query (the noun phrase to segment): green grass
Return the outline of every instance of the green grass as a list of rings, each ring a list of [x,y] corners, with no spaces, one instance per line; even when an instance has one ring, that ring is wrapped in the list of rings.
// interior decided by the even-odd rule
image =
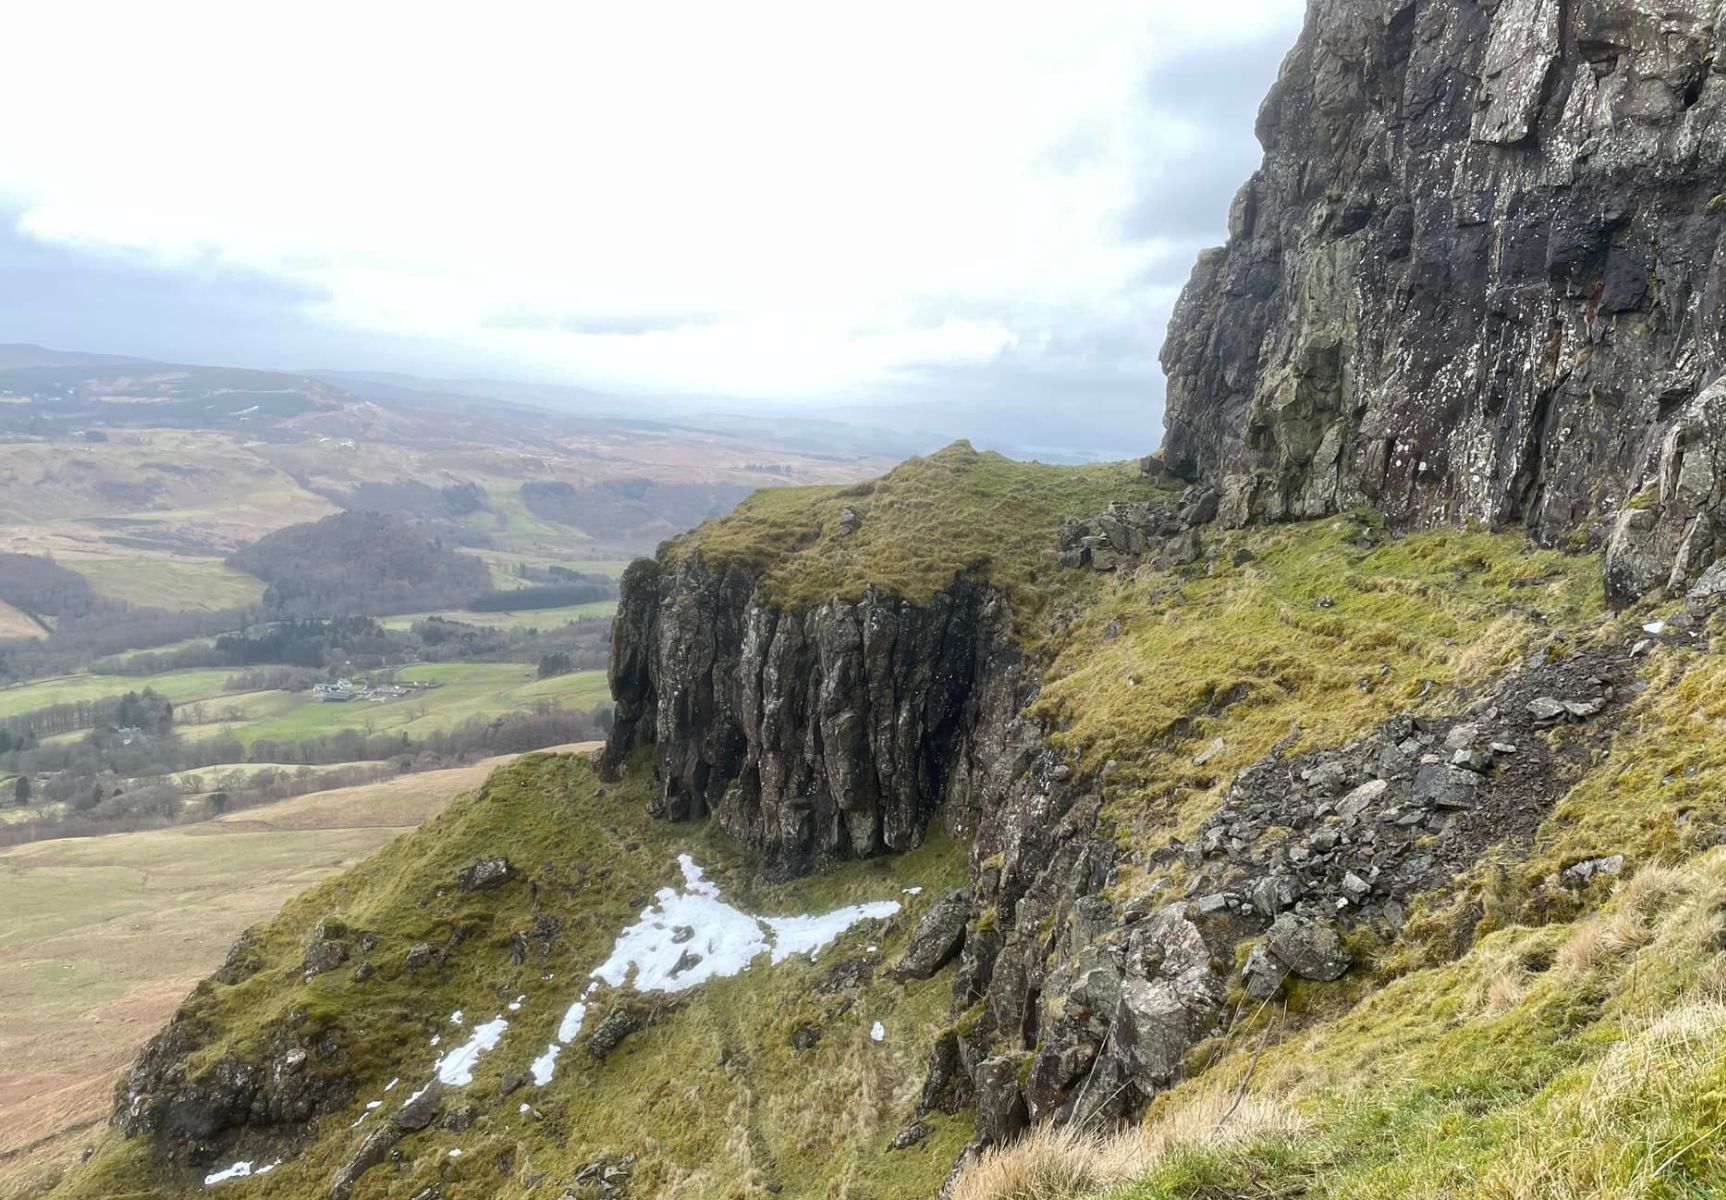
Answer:
[[[458,610],[397,616],[379,619],[379,624],[390,630],[407,630],[415,623],[436,616],[452,621],[468,623],[477,626],[510,630],[532,628],[547,630],[575,620],[610,617],[615,611],[616,601],[607,600],[554,608],[499,612],[480,612]]]
[[[372,733],[402,732],[415,737],[454,727],[473,717],[488,718],[531,709],[541,703],[553,703],[569,709],[588,709],[610,698],[604,671],[592,670],[538,680],[531,665],[515,663],[451,663],[414,665],[398,672],[401,681],[436,681],[442,686],[379,704],[358,701],[336,704],[319,702],[308,693],[293,694],[284,708],[254,720],[225,726],[225,730],[247,745],[259,740],[294,740],[345,729],[357,729]]]
[[[472,798],[457,801],[426,827],[292,902],[257,934],[261,971],[238,986],[201,985],[181,1015],[202,1045],[188,1064],[195,1076],[227,1055],[256,1058],[282,1029],[306,1038],[327,1032],[343,1049],[340,1062],[312,1066],[356,1079],[355,1100],[269,1178],[230,1185],[233,1196],[317,1197],[365,1131],[348,1128],[392,1077],[416,1087],[436,1059],[429,1037],[451,1033],[447,1015],[457,1007],[483,1020],[519,994],[526,998],[498,1048],[480,1062],[473,1084],[445,1102],[476,1105],[484,1117],[463,1134],[436,1128],[403,1139],[402,1163],[390,1186],[412,1193],[441,1180],[448,1191],[519,1198],[542,1171],[565,1182],[580,1164],[604,1155],[637,1152],[636,1194],[732,1195],[776,1183],[787,1197],[932,1195],[970,1131],[964,1120],[937,1117],[928,1145],[888,1156],[883,1144],[911,1113],[928,1047],[947,1022],[948,977],[900,986],[879,973],[849,1007],[811,987],[834,963],[877,944],[881,960],[896,958],[921,909],[964,874],[963,849],[942,838],[898,860],[857,864],[820,878],[770,888],[753,884],[756,866],[710,826],[673,826],[646,815],[647,781],[600,786],[584,764],[565,756],[533,755],[498,773]],[[734,903],[761,912],[800,912],[840,900],[898,898],[911,882],[928,889],[883,927],[853,930],[814,963],[797,958],[692,989],[678,1009],[598,1063],[578,1046],[564,1052],[552,1084],[499,1098],[498,1081],[542,1051],[567,1005],[654,888],[674,881],[677,852],[693,852]],[[157,1173],[153,1162],[111,1137],[64,1189],[67,1196],[130,1194],[164,1196],[196,1193],[196,1179]],[[304,983],[298,968],[312,925],[331,916],[377,935],[374,977],[360,984],[346,968]],[[450,886],[457,871],[478,856],[504,852],[525,875],[496,891],[469,894]],[[510,937],[538,916],[556,916],[563,930],[549,957],[511,965]],[[458,926],[467,932],[442,968],[410,974],[399,965],[407,947],[422,939],[443,945]],[[821,1043],[809,1053],[794,1050],[790,1033],[804,1021],[821,1027]],[[889,1031],[881,1044],[868,1035],[876,1019]]]
[[[0,719],[59,704],[117,697],[128,692],[152,688],[177,704],[224,696],[223,684],[231,673],[228,669],[196,669],[143,676],[100,676],[84,674],[53,677],[0,688]]]
[[[758,568],[766,594],[781,605],[799,610],[874,587],[921,602],[963,576],[991,582],[1006,592],[1023,618],[1067,591],[1083,592],[1096,583],[1089,573],[1056,570],[1056,533],[1063,520],[1090,517],[1112,501],[1169,498],[1170,489],[1140,476],[1136,462],[1067,467],[1015,462],[960,442],[926,458],[912,458],[878,481],[846,487],[773,488],[754,493],[728,515],[708,522],[667,545],[670,558],[699,553],[708,564],[745,563]],[[839,531],[840,516],[847,507],[859,514],[859,525],[850,535]]]

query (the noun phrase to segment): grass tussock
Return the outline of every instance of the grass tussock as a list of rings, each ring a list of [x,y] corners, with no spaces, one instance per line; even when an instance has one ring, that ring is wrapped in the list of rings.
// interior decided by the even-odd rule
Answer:
[[[1195,1093],[1136,1127],[1118,1131],[1098,1132],[1069,1127],[1039,1126],[1014,1143],[989,1150],[965,1169],[953,1188],[952,1200],[1058,1200],[1103,1192],[1138,1179],[1177,1156],[1195,1152],[1227,1154],[1247,1146],[1266,1146],[1288,1143],[1304,1131],[1306,1122],[1285,1103],[1260,1097],[1245,1097],[1227,1090],[1217,1089]]]

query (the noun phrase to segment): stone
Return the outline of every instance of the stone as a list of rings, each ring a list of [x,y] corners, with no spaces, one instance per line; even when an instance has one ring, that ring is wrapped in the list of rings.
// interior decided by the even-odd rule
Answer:
[[[958,954],[963,943],[970,904],[970,893],[962,889],[953,892],[939,901],[926,912],[911,935],[906,951],[894,969],[895,976],[901,979],[925,979],[931,977]]]
[[[1351,820],[1357,818],[1365,809],[1379,801],[1389,791],[1389,785],[1384,779],[1372,779],[1353,789],[1337,802],[1336,809],[1338,815]]]
[[[1262,942],[1253,944],[1248,953],[1241,975],[1244,988],[1248,995],[1258,1000],[1268,1000],[1277,993],[1288,973],[1288,968],[1271,954]]]
[[[504,885],[513,875],[513,869],[508,860],[500,857],[478,859],[458,873],[457,884],[462,891],[469,892],[489,889]]]
[[[807,1022],[798,1025],[792,1034],[791,1041],[793,1048],[801,1052],[813,1049],[821,1039],[821,1033],[819,1028]]]
[[[1472,771],[1445,764],[1428,764],[1420,767],[1416,773],[1411,795],[1412,801],[1418,806],[1457,810],[1474,808],[1476,802],[1476,794],[1482,782],[1480,776]]]
[[[1569,714],[1564,702],[1552,697],[1544,696],[1530,701],[1526,706],[1527,713],[1536,723],[1542,725],[1553,724],[1563,720]]]
[[[336,969],[348,960],[350,951],[347,943],[339,941],[323,941],[314,944],[307,950],[302,963],[303,978],[308,981],[316,976]]]
[[[1015,1056],[1002,1055],[984,1059],[973,1072],[972,1080],[975,1093],[975,1138],[978,1144],[987,1146],[1004,1144],[1017,1136],[1029,1124],[1029,1114],[1018,1080],[1021,1059]]]
[[[1326,982],[1337,980],[1352,966],[1352,958],[1343,949],[1337,932],[1331,927],[1292,913],[1285,913],[1278,916],[1267,933],[1265,943],[1269,951],[1293,973],[1304,979]]]
[[[1596,877],[1618,876],[1622,872],[1625,860],[1624,854],[1617,854],[1583,861],[1565,868],[1561,873],[1562,881],[1571,887],[1584,887]]]
[[[929,1128],[921,1122],[915,1122],[898,1131],[888,1144],[887,1149],[891,1152],[904,1151],[917,1145],[927,1138],[930,1132]]]
[[[436,947],[426,942],[418,942],[411,946],[404,956],[403,963],[404,969],[411,972],[421,970],[436,963],[440,956]]]
[[[1206,766],[1218,754],[1222,752],[1226,744],[1223,738],[1216,737],[1196,754],[1192,758],[1193,765],[1199,767]]]
[[[1034,1057],[1024,1090],[1030,1118],[1038,1122],[1050,1120],[1067,1102],[1072,1090],[1085,1076],[1095,1058],[1095,1048],[1086,1043],[1044,1046]]]
[[[1605,707],[1606,701],[1600,697],[1585,701],[1564,701],[1564,708],[1567,715],[1574,719],[1580,720],[1589,718],[1599,714]]]
[[[435,1080],[413,1095],[391,1116],[391,1122],[401,1130],[415,1132],[425,1129],[433,1123],[441,1107],[444,1088],[442,1083]]]

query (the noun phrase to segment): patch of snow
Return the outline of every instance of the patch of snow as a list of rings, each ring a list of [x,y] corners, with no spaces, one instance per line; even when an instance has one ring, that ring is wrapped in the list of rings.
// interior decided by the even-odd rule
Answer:
[[[382,1106],[383,1102],[380,1100],[374,1100],[368,1102],[365,1107],[368,1111],[377,1109]]]
[[[543,1085],[552,1079],[558,1053],[580,1035],[590,998],[602,982],[616,988],[629,984],[638,992],[682,992],[711,979],[738,975],[764,954],[773,965],[802,952],[814,956],[855,925],[865,920],[891,917],[902,909],[898,901],[885,901],[856,905],[821,914],[768,918],[750,914],[722,901],[719,890],[688,853],[678,856],[684,886],[662,888],[637,920],[618,935],[609,957],[592,971],[580,998],[570,1005],[558,1028],[555,1041],[529,1068],[535,1083]]]
[[[877,944],[871,944],[866,947],[866,953],[877,953],[879,948]]]
[[[872,1040],[879,1043],[884,1041],[886,1035],[886,1031],[882,1022],[878,1020],[873,1023],[870,1033]]]
[[[394,1089],[400,1082],[399,1076],[391,1080],[386,1086],[384,1090],[386,1093]]]
[[[435,1048],[441,1043],[441,1035],[434,1035],[431,1039],[429,1045]]]
[[[254,1174],[260,1176],[267,1174],[282,1164],[280,1159],[255,1170]]]
[[[206,1175],[204,1182],[206,1187],[233,1179],[249,1177],[253,1172],[253,1164],[248,1161],[239,1161],[222,1170]]]
[[[462,1149],[457,1148],[449,1150],[448,1157],[452,1158],[452,1159],[461,1157],[463,1153]]]
[[[857,923],[869,919],[883,919],[897,913],[901,907],[898,902],[884,901],[843,908],[823,915],[763,919],[772,934],[771,963],[778,964],[794,954],[807,952],[813,956]]]
[[[1666,622],[1661,620],[1657,620],[1652,622],[1647,623],[1642,626],[1643,631],[1652,635],[1658,636],[1666,631]]]
[[[519,996],[513,1001],[507,1005],[508,1011],[519,1011],[525,999],[525,994]]]
[[[530,1064],[530,1075],[536,1085],[543,1086],[551,1081],[554,1075],[555,1063],[564,1046],[559,1042],[549,1043],[547,1050]]]
[[[458,1025],[464,1024],[464,1011],[459,1009],[452,1013],[449,1019],[451,1023]]]
[[[520,1104],[518,1111],[519,1114],[526,1114],[530,1109],[530,1105],[525,1102]]]
[[[508,1027],[508,1021],[500,1015],[476,1027],[470,1040],[440,1058],[435,1068],[438,1079],[446,1085],[464,1086],[472,1082],[474,1068],[484,1054],[495,1047]]]
[[[924,890],[922,886],[914,886],[902,889],[902,894],[913,896],[919,896]]]
[[[567,1044],[572,1041],[579,1033],[585,1018],[586,1004],[578,1000],[570,1006],[560,1023],[557,1033],[557,1041]]]

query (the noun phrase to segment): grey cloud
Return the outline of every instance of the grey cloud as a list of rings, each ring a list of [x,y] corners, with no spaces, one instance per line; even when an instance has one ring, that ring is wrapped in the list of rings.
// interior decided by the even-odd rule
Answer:
[[[1180,128],[1197,148],[1176,158],[1163,157],[1148,163],[1138,192],[1121,217],[1121,234],[1128,240],[1219,240],[1225,228],[1228,206],[1234,194],[1256,168],[1262,155],[1253,133],[1257,110],[1294,38],[1294,23],[1249,41],[1199,47],[1161,64],[1145,78],[1141,96],[1155,121]]]

